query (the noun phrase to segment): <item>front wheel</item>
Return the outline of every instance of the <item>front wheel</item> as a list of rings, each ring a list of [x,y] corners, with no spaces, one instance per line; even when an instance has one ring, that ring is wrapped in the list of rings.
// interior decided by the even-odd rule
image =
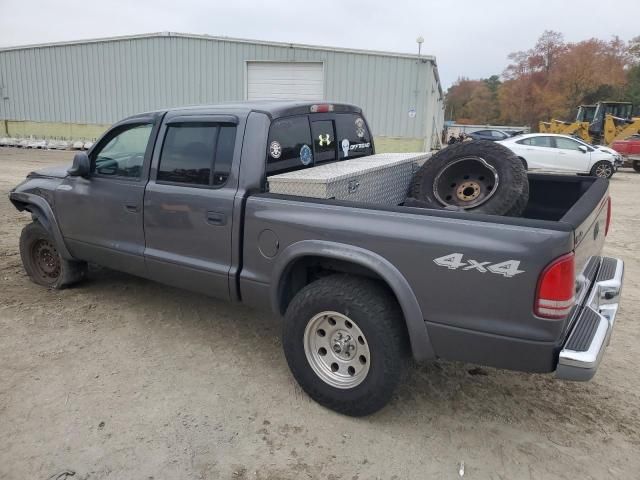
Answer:
[[[632,167],[636,172],[640,173],[640,161],[636,160],[637,161],[633,161]]]
[[[590,171],[590,175],[602,178],[607,178],[607,179],[611,178],[614,172],[614,168],[611,162],[603,160],[595,163]]]
[[[62,258],[57,249],[55,242],[47,230],[38,222],[34,222],[23,227],[20,238],[20,253],[25,271],[34,283],[54,289],[60,289],[79,281],[86,276],[87,266],[85,262],[70,261]]]
[[[320,404],[345,415],[360,416],[372,414],[387,404],[400,380],[406,357],[408,343],[402,313],[395,299],[385,287],[378,282],[369,279],[344,275],[332,275],[316,281],[303,288],[293,299],[286,312],[283,336],[284,353],[293,375],[308,395]]]

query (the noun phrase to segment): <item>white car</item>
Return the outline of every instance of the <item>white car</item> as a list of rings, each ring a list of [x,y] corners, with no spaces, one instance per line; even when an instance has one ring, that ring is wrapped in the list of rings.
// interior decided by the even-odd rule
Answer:
[[[572,137],[564,135],[552,134],[526,134],[497,142],[511,149],[523,162],[527,170],[534,171],[587,174],[605,178],[610,178],[616,170],[616,158],[611,153]]]

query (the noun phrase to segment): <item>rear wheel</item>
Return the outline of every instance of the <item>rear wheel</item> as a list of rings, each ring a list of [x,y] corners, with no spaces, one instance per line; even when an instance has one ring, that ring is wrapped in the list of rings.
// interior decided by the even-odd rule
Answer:
[[[401,311],[395,299],[385,287],[378,282],[369,279],[344,275],[332,275],[316,281],[303,288],[293,299],[286,312],[283,336],[284,351],[289,366],[295,378],[308,395],[323,406],[350,416],[361,416],[371,414],[383,407],[390,399],[401,378],[407,351],[406,331]]]
[[[634,160],[632,166],[635,171],[640,173],[640,161],[636,160],[635,162]]]
[[[34,222],[23,227],[20,239],[20,254],[26,272],[33,282],[51,288],[60,289],[79,281],[86,276],[87,266],[85,262],[69,261],[62,258],[57,249],[55,242],[46,229],[39,222]]]
[[[604,160],[595,163],[590,171],[590,175],[602,178],[607,178],[607,179],[611,178],[614,172],[614,168],[612,163]]]

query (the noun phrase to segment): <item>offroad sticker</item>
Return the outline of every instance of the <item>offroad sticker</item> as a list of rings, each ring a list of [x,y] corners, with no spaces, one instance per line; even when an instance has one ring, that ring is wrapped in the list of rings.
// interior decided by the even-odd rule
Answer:
[[[332,142],[331,139],[330,134],[326,133],[328,134],[320,134],[318,137],[319,144],[317,144],[321,147],[325,146],[329,146]]]
[[[344,155],[344,157],[348,157],[349,147],[350,147],[350,143],[348,139],[343,139],[341,143],[341,147]]]
[[[306,166],[310,164],[312,160],[312,153],[311,148],[307,145],[305,144],[301,147],[300,152],[300,159],[302,163]]]
[[[370,142],[365,142],[367,143],[352,144],[349,146],[349,150],[355,150],[369,148],[371,144]]]
[[[510,278],[525,271],[519,269],[520,261],[516,260],[509,260],[493,264],[487,261],[480,261],[469,259],[463,261],[463,253],[453,253],[441,257],[435,258],[433,261],[436,265],[448,268],[448,269],[455,270],[460,268],[464,271],[474,270],[483,273],[489,272]]]
[[[356,133],[356,134],[359,138],[363,138],[365,134],[364,124],[364,120],[363,119],[358,117],[355,121]]]
[[[280,157],[282,153],[282,149],[280,143],[276,141],[272,141],[269,147],[270,156],[276,159],[280,158]]]

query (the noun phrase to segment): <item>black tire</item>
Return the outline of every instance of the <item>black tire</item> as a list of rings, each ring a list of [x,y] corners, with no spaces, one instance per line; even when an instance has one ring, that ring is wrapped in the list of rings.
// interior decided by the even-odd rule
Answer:
[[[62,258],[57,250],[55,242],[49,233],[40,223],[36,221],[25,226],[22,231],[20,238],[20,254],[25,271],[34,283],[54,289],[61,289],[85,278],[87,270],[86,262],[69,261]]]
[[[518,157],[520,160],[522,164],[525,171],[528,171],[528,165],[527,161],[523,158],[522,157]]]
[[[632,162],[632,167],[636,172],[640,173],[640,161],[636,160]]]
[[[615,171],[614,167],[612,163],[605,160],[603,160],[595,163],[592,168],[590,172],[590,176],[595,176],[597,177],[610,179],[613,175]]]
[[[528,180],[524,185],[523,194],[519,197],[510,210],[505,213],[505,216],[516,217],[520,217],[524,212],[528,203],[529,197],[529,185]]]
[[[336,274],[325,277],[306,286],[294,298],[287,309],[284,322],[283,341],[284,352],[293,376],[308,395],[321,405],[340,413],[351,416],[362,416],[374,413],[387,404],[402,376],[407,358],[408,342],[403,316],[398,304],[387,288],[378,282],[367,278]],[[370,359],[367,372],[359,384],[349,388],[337,388],[329,384],[315,372],[305,351],[305,330],[321,312],[335,312],[347,316],[363,334]]]
[[[474,141],[453,145],[437,153],[421,167],[414,177],[410,190],[409,196],[423,202],[431,208],[439,209],[457,207],[472,212],[497,215],[515,215],[522,211],[528,200],[528,180],[525,168],[519,157],[506,147],[500,144],[484,140]],[[450,168],[455,165],[464,169],[465,162],[472,166],[478,164],[480,168],[479,172],[470,171],[470,175],[453,178],[448,182],[447,172],[456,172]],[[471,196],[461,198],[462,193],[469,189],[471,190]],[[498,179],[497,187],[491,183],[495,175]],[[470,183],[474,188],[463,188]],[[450,195],[445,195],[450,187]],[[452,173],[452,175],[463,175],[460,173]]]

